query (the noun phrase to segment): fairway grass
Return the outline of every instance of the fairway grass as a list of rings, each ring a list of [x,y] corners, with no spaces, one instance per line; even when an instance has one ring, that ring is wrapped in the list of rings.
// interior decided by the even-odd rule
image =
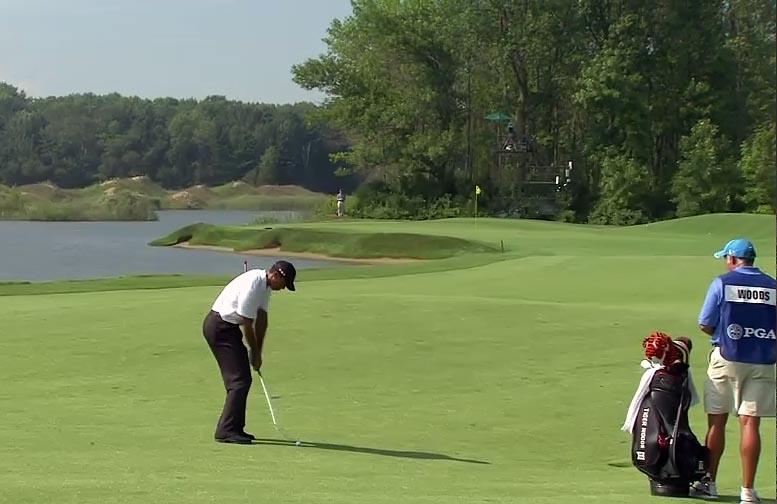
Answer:
[[[648,481],[630,465],[630,436],[619,430],[641,375],[642,338],[655,330],[693,338],[692,373],[701,394],[708,346],[695,321],[709,282],[723,267],[710,255],[745,228],[761,254],[758,265],[774,275],[774,218],[715,216],[687,222],[687,233],[675,222],[630,229],[607,229],[553,223],[455,220],[423,223],[343,223],[299,225],[348,232],[381,231],[455,236],[487,243],[505,241],[506,253],[472,255],[408,265],[358,266],[299,272],[298,291],[272,295],[263,371],[281,426],[302,440],[302,448],[285,443],[273,428],[258,378],[249,397],[248,431],[265,440],[253,446],[220,445],[211,440],[224,396],[220,375],[201,333],[201,322],[225,279],[216,277],[186,287],[186,277],[124,279],[112,290],[110,280],[77,283],[82,291],[63,294],[68,283],[0,285],[0,365],[3,454],[0,458],[0,502],[37,504],[248,503],[634,503],[689,502],[649,496]],[[723,502],[734,502],[739,490],[738,429],[731,420],[718,483]],[[775,500],[775,422],[771,418],[762,424],[763,447],[756,486],[768,503]],[[706,422],[700,405],[690,409],[693,431],[703,440]]]

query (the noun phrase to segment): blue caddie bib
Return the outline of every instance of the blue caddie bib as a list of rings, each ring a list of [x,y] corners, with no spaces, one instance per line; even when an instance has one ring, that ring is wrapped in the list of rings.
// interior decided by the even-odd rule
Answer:
[[[777,281],[764,273],[750,274],[735,270],[720,277],[723,287],[723,298],[720,317],[721,334],[719,342],[721,356],[727,360],[755,364],[775,364],[777,360],[777,340],[774,335],[777,328]]]

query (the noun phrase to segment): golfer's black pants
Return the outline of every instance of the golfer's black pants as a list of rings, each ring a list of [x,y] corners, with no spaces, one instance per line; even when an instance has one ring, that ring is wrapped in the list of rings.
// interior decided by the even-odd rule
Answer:
[[[224,438],[244,433],[247,400],[252,381],[248,353],[242,340],[243,336],[239,326],[223,320],[217,312],[210,311],[203,322],[203,334],[218,364],[223,380],[226,391],[226,397],[221,416],[218,422],[215,433],[215,438]]]

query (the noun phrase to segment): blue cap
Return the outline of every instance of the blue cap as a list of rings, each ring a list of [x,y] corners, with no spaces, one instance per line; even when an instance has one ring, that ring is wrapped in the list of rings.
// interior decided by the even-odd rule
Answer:
[[[733,239],[726,244],[723,249],[715,253],[714,257],[719,259],[726,256],[730,256],[743,259],[754,259],[756,256],[756,252],[752,243],[745,239]]]

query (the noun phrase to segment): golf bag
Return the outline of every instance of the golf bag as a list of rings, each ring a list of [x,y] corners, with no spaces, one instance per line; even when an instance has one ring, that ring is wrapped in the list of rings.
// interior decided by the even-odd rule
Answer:
[[[706,472],[708,464],[708,449],[700,443],[689,426],[688,411],[691,401],[689,383],[689,372],[687,363],[675,363],[675,364],[655,370],[642,400],[633,426],[632,435],[631,457],[633,465],[648,477],[652,495],[673,496],[688,496],[691,483],[700,479]]]

